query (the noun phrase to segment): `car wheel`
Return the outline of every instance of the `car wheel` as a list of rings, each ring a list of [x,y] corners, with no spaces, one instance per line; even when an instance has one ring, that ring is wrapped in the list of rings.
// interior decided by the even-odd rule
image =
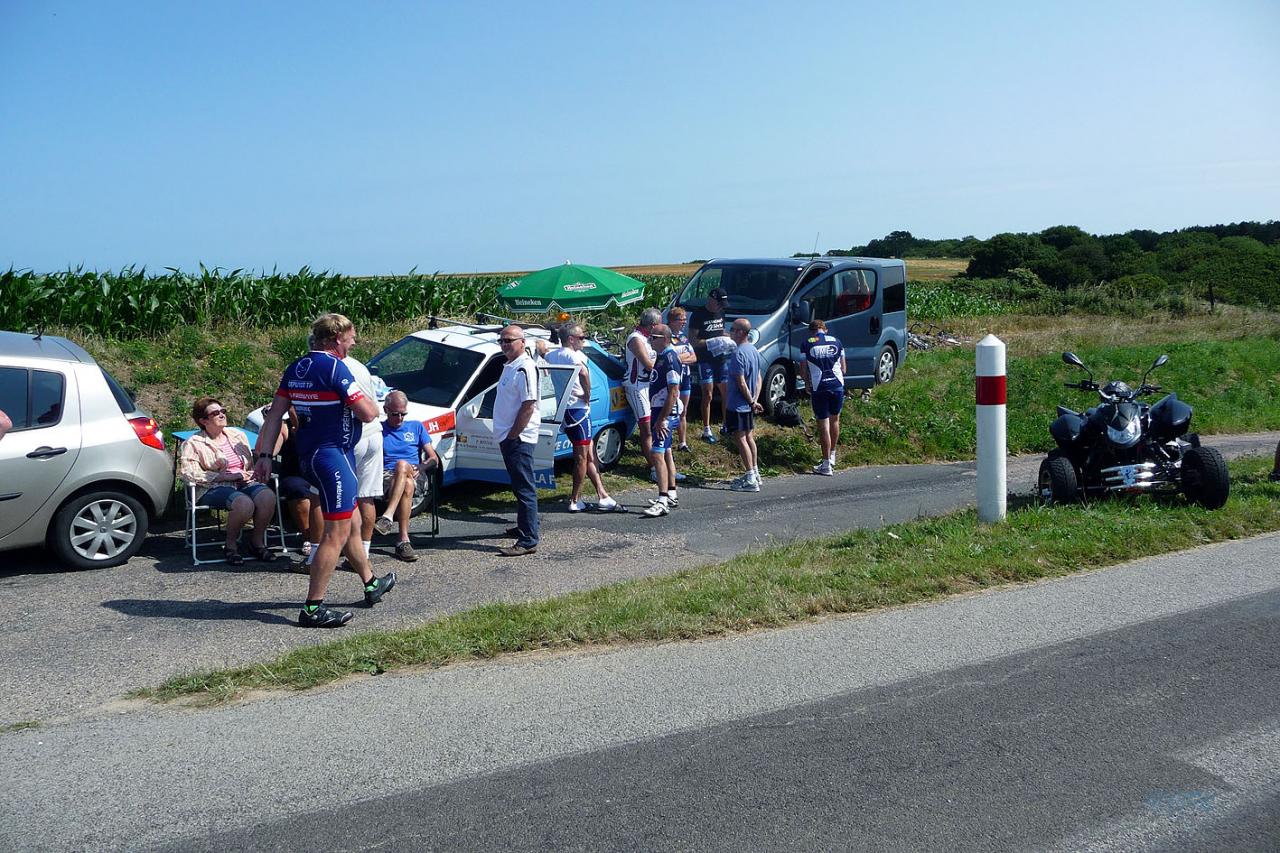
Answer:
[[[149,523],[147,510],[133,496],[113,491],[101,491],[78,495],[62,506],[55,515],[50,530],[50,545],[60,560],[70,568],[85,569],[113,567],[125,563],[141,549]]]
[[[1045,504],[1060,504],[1075,500],[1078,495],[1078,480],[1075,469],[1068,458],[1061,456],[1050,456],[1041,463],[1038,479],[1038,495]]]
[[[1189,500],[1207,509],[1216,509],[1222,507],[1228,499],[1230,486],[1228,469],[1225,460],[1216,448],[1202,446],[1193,448],[1184,455],[1181,468],[1181,483],[1184,493]]]
[[[616,424],[610,424],[599,431],[594,438],[594,449],[597,463],[599,470],[607,470],[616,465],[621,456],[624,439],[621,428]]]
[[[764,377],[761,402],[763,406],[765,416],[771,416],[775,410],[777,404],[785,400],[788,395],[788,381],[789,375],[784,363],[775,363],[768,368]]]
[[[876,367],[876,380],[877,384],[886,384],[892,381],[895,375],[897,358],[894,349],[890,346],[886,345],[881,351],[878,357]]]

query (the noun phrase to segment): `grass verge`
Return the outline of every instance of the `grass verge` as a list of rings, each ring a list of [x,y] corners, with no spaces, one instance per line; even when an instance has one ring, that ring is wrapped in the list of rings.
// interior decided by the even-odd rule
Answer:
[[[1280,486],[1266,481],[1270,460],[1248,459],[1232,463],[1233,497],[1223,509],[1209,512],[1177,500],[1126,499],[1052,508],[1033,506],[1010,512],[1006,525],[981,526],[972,511],[758,551],[720,564],[538,601],[485,605],[410,629],[352,634],[332,643],[295,650],[263,664],[176,677],[156,688],[137,691],[135,697],[166,701],[186,696],[209,702],[223,701],[254,689],[306,689],[358,673],[375,674],[412,666],[440,666],[515,652],[649,641],[690,639],[788,624],[818,615],[849,613],[902,604],[1013,582],[1026,582],[1214,542],[1280,529]]]

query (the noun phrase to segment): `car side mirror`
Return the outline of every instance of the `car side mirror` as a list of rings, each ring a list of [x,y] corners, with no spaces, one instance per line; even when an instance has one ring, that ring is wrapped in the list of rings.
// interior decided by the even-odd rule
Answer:
[[[799,301],[792,306],[794,320],[796,324],[802,325],[806,325],[811,322],[812,316],[810,303],[806,301]]]

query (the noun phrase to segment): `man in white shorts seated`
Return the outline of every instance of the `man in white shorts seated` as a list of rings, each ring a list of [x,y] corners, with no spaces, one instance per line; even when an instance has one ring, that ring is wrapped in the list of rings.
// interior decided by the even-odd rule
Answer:
[[[373,400],[378,410],[378,419],[362,428],[360,440],[353,449],[358,486],[357,495],[357,505],[365,562],[369,559],[372,536],[377,515],[375,504],[383,495],[383,435],[380,421],[384,416],[383,404],[377,395],[373,378],[365,365],[349,354],[342,360],[354,376],[357,384],[368,399]],[[352,562],[349,553],[348,562]]]

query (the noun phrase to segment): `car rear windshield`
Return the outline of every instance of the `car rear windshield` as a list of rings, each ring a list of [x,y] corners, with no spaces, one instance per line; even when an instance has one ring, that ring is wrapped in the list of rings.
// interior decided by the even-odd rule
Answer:
[[[485,357],[478,353],[414,337],[407,337],[375,356],[368,365],[371,372],[381,377],[389,387],[404,392],[411,402],[438,407],[451,407]]]
[[[705,307],[708,292],[716,288],[723,288],[728,296],[727,313],[736,315],[772,313],[787,297],[803,265],[789,266],[758,264],[709,264],[698,271],[686,285],[676,303],[689,309]]]

